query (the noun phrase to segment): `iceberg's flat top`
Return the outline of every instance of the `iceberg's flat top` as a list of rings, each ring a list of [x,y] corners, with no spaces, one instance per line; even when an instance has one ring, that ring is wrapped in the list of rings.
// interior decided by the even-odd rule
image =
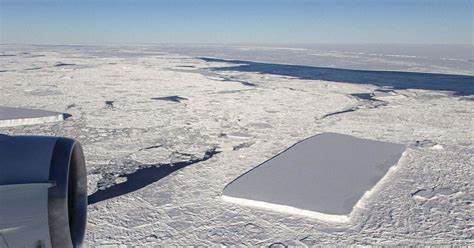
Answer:
[[[37,118],[55,116],[62,115],[62,113],[55,112],[51,111],[36,109],[19,108],[9,107],[1,107],[0,105],[0,120],[13,120],[22,119]]]
[[[364,193],[372,188],[400,158],[405,149],[405,145],[363,139],[334,133],[324,133],[304,140],[298,143],[269,160],[251,170],[228,185],[223,192],[225,196],[288,206],[330,215],[348,215]]]

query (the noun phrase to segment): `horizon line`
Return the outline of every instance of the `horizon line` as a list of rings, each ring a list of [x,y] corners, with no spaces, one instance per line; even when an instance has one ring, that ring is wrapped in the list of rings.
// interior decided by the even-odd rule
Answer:
[[[223,42],[219,43],[219,42],[214,43],[210,42],[142,42],[100,42],[94,43],[90,42],[78,43],[30,43],[27,42],[23,43],[6,43],[0,42],[0,45],[14,45],[51,46],[64,45],[62,46],[91,45],[145,45],[149,46],[158,45],[187,45],[206,46],[229,45],[233,46],[246,45],[295,45],[299,46],[308,45],[431,45],[438,46],[436,45],[457,46],[474,46],[474,43],[416,43],[378,42],[353,42],[355,43],[345,42],[298,42],[292,43],[288,42],[284,43],[272,42]]]

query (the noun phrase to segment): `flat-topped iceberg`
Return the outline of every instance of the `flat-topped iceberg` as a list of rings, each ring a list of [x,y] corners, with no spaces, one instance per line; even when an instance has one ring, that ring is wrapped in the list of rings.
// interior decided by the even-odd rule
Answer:
[[[225,187],[224,192],[224,200],[241,204],[270,209],[277,211],[308,216],[328,221],[347,222],[352,211],[361,198],[375,186],[399,160],[405,150],[405,145],[362,139],[351,136],[333,133],[324,133],[309,138],[297,143],[281,153],[244,174]]]
[[[23,125],[31,125],[44,123],[51,122],[61,121],[65,119],[65,114],[46,110],[34,109],[23,108],[5,107],[0,107],[0,127],[16,126]]]

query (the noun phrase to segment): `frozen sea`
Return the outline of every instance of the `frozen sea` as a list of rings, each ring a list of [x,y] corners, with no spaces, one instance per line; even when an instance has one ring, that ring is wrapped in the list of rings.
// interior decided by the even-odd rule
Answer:
[[[472,222],[474,132],[473,69],[473,46],[413,45],[334,45],[267,46],[246,44],[229,46],[206,45],[0,45],[0,106],[34,108],[70,114],[65,121],[0,128],[0,133],[68,136],[79,140],[83,146],[87,161],[89,197],[87,245],[109,247],[175,245],[232,246],[307,246],[333,244],[350,245],[473,245]],[[407,149],[393,172],[376,186],[364,203],[355,208],[348,223],[328,223],[320,220],[237,205],[222,200],[222,191],[226,185],[240,175],[299,141],[322,132],[331,132],[406,145]]]

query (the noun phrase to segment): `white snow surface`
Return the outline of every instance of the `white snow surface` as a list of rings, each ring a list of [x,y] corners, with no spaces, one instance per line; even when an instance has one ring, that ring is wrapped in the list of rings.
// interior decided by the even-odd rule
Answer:
[[[73,116],[62,122],[36,125],[0,128],[0,133],[68,136],[77,139],[83,146],[87,162],[89,193],[105,192],[119,185],[141,181],[131,176],[143,170],[191,164],[134,191],[99,201],[89,206],[86,245],[107,247],[191,245],[214,246],[307,246],[332,244],[351,245],[474,245],[472,233],[473,194],[472,181],[474,156],[473,127],[474,102],[472,96],[459,96],[447,92],[423,90],[395,90],[385,96],[375,96],[376,101],[353,97],[354,93],[373,93],[378,87],[368,84],[349,84],[249,72],[206,70],[211,67],[226,67],[227,63],[209,62],[190,56],[163,51],[144,55],[122,56],[122,50],[109,46],[102,47],[103,51],[92,54],[88,49],[72,47],[2,46],[2,54],[13,55],[0,57],[0,105],[29,107],[69,113]],[[365,195],[361,206],[354,210],[347,223],[329,223],[302,216],[275,212],[234,204],[222,200],[222,189],[233,179],[300,140],[322,132],[333,132],[407,145],[407,149],[396,170],[390,172],[370,193]],[[178,95],[181,102],[150,99]],[[214,148],[218,153],[208,156]],[[256,86],[242,84],[249,81]]]

